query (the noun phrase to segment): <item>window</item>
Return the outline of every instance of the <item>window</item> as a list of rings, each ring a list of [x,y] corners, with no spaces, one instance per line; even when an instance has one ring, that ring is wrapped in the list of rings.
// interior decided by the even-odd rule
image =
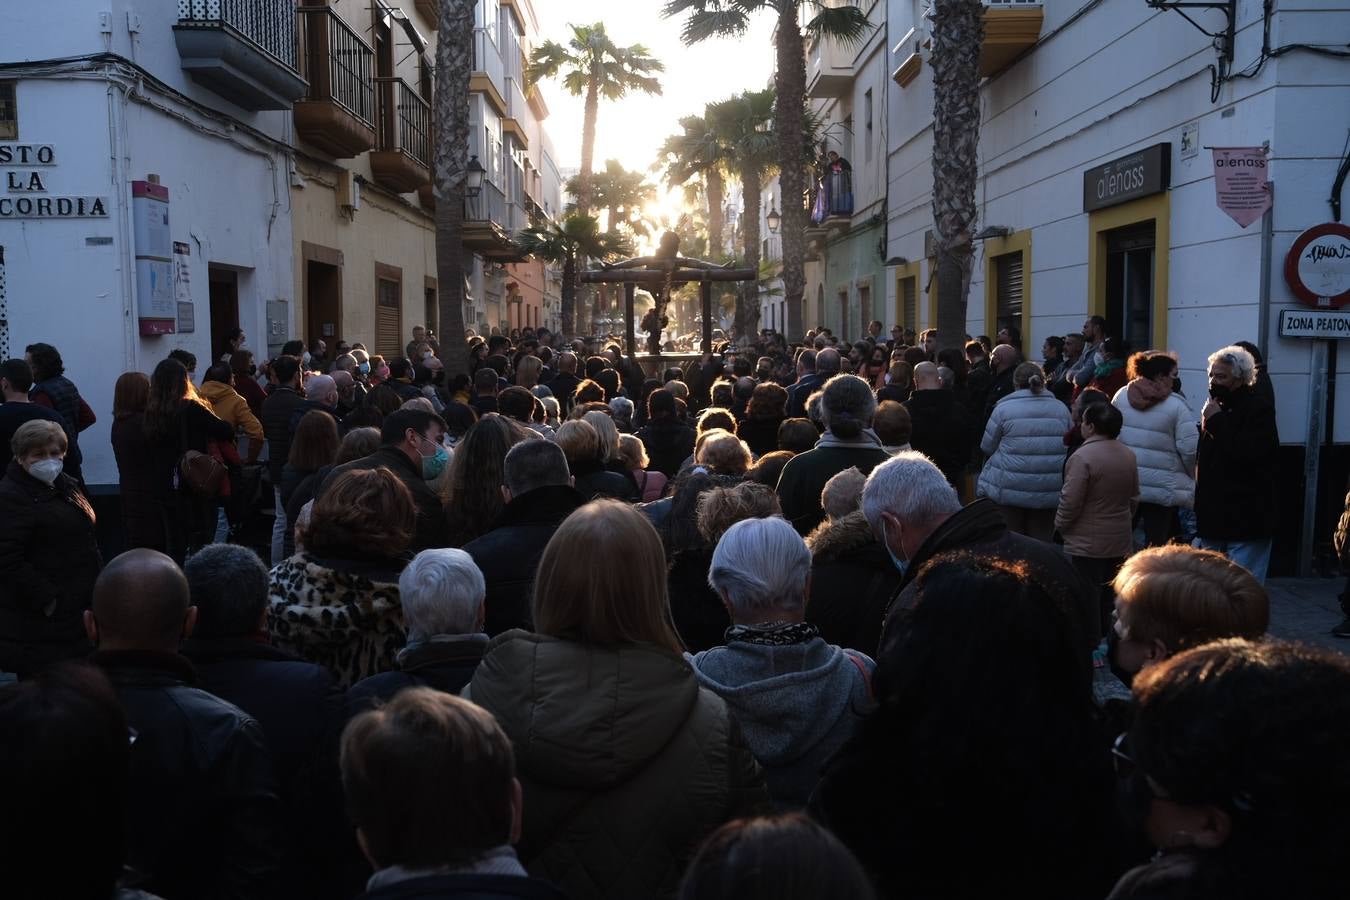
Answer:
[[[918,323],[917,318],[918,314],[917,303],[917,276],[912,276],[901,279],[899,289],[900,324],[904,327],[917,328]]]
[[[1011,326],[1021,329],[1023,308],[1023,254],[1019,251],[995,257],[995,265],[996,285],[995,328]]]
[[[1152,345],[1152,316],[1154,304],[1155,256],[1156,239],[1154,223],[1148,223],[1107,232],[1105,315],[1108,323],[1108,333],[1122,338],[1132,347],[1140,348]]]
[[[860,327],[857,335],[861,336],[866,329],[872,318],[870,291],[870,286],[859,286]]]
[[[864,148],[865,160],[870,161],[873,155],[874,122],[873,109],[873,91],[869,88],[864,95],[864,136],[865,144]]]
[[[400,268],[376,263],[375,352],[389,359],[402,356],[404,352],[402,337],[401,315],[402,309],[402,273]]]
[[[13,140],[18,138],[17,119],[16,81],[0,81],[0,139]]]

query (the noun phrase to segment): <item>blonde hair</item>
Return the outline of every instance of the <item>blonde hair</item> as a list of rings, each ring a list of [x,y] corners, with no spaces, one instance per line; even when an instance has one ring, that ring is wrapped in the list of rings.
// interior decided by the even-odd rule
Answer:
[[[1217,552],[1178,545],[1145,549],[1128,559],[1114,579],[1124,637],[1141,641],[1160,640],[1171,654],[1221,638],[1236,637],[1259,640],[1269,627],[1269,600],[1265,588],[1249,571]]]
[[[751,464],[751,453],[747,444],[733,434],[721,429],[715,429],[706,433],[696,452],[696,462],[707,466],[722,475],[743,475]]]
[[[598,447],[598,457],[604,464],[620,459],[619,445],[620,441],[620,434],[610,415],[604,412],[595,410],[587,412],[583,415],[582,420],[592,425],[595,429],[599,440]]]
[[[730,487],[718,487],[700,494],[697,504],[697,522],[699,533],[714,547],[726,531],[733,525],[742,520],[783,515],[777,493],[765,485],[752,482],[744,482]]]
[[[644,445],[640,439],[630,434],[622,434],[620,438],[619,450],[628,468],[632,470],[645,470],[651,463]]]
[[[54,421],[40,419],[36,419],[25,423],[16,430],[11,440],[11,451],[15,459],[21,460],[34,451],[43,450],[55,443],[63,453],[68,449],[67,437],[62,427]]]
[[[594,461],[599,459],[600,438],[595,428],[588,422],[581,420],[568,420],[559,426],[555,436],[555,442],[564,452],[570,467],[576,463]]]
[[[647,517],[626,503],[610,500],[596,500],[583,506],[564,520],[548,543],[538,563],[532,602],[533,617],[537,633],[594,645],[651,644],[678,654],[683,649],[670,614],[667,587],[667,566],[661,540]],[[586,564],[598,554],[623,564]]]

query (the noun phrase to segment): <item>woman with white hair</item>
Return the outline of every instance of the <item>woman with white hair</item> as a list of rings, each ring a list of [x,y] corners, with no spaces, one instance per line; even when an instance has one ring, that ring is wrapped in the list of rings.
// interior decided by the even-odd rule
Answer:
[[[1009,530],[1045,541],[1050,541],[1064,478],[1065,448],[1062,436],[1073,426],[1069,411],[1046,387],[1045,375],[1036,363],[1022,363],[1013,372],[1014,391],[998,401],[988,421],[980,448],[987,458],[977,483],[976,494],[999,505]]]
[[[722,697],[738,720],[750,749],[763,767],[772,798],[780,804],[803,805],[814,787],[824,762],[852,736],[863,716],[870,712],[872,660],[864,654],[828,644],[804,618],[810,582],[811,555],[802,538],[785,519],[774,517],[742,520],[731,526],[717,543],[707,581],[721,597],[734,623],[725,636],[726,645],[686,657],[702,685]]]
[[[384,672],[363,679],[347,691],[348,712],[352,715],[388,700],[407,687],[425,686],[456,695],[470,681],[489,640],[484,631],[486,585],[484,577],[470,554],[458,549],[428,549],[418,554],[401,573],[398,582],[408,641],[396,655],[397,671]]]
[[[851,467],[857,467],[863,475],[890,458],[872,427],[877,405],[873,391],[866,381],[853,375],[836,375],[828,381],[820,393],[819,412],[825,431],[813,449],[796,455],[785,465],[777,487],[785,516],[802,535],[809,534],[824,518],[820,500],[823,488],[831,477]],[[808,402],[808,409],[814,399],[814,394]]]

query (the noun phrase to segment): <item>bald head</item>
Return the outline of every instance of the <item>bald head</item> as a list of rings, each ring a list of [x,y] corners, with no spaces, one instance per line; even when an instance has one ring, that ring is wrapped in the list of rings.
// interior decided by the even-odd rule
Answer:
[[[942,388],[939,366],[932,362],[925,362],[918,363],[914,368],[913,373],[914,384],[917,390],[930,390]]]
[[[1021,355],[1010,345],[1003,344],[995,347],[990,357],[992,365],[995,371],[1002,372],[1018,364]]]
[[[577,357],[573,354],[569,352],[563,352],[558,359],[558,368],[561,373],[575,373],[577,365]]]
[[[135,549],[117,556],[103,569],[95,583],[91,610],[86,613],[86,628],[90,638],[100,649],[115,650],[135,649],[175,652],[183,638],[188,636],[195,621],[195,608],[190,606],[188,582],[177,564],[167,555],[150,549]]]
[[[841,365],[841,356],[837,349],[828,348],[816,353],[816,373],[826,380],[831,376],[839,373]]]

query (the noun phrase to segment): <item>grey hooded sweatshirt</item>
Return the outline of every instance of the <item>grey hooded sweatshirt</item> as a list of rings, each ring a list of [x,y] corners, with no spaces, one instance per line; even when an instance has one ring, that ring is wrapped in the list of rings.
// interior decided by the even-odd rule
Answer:
[[[687,657],[700,684],[722,697],[739,722],[748,746],[763,769],[772,799],[782,805],[804,805],[819,779],[822,765],[853,733],[872,706],[870,683],[875,663],[864,654],[834,646],[817,636],[803,643],[772,646],[737,641]]]

